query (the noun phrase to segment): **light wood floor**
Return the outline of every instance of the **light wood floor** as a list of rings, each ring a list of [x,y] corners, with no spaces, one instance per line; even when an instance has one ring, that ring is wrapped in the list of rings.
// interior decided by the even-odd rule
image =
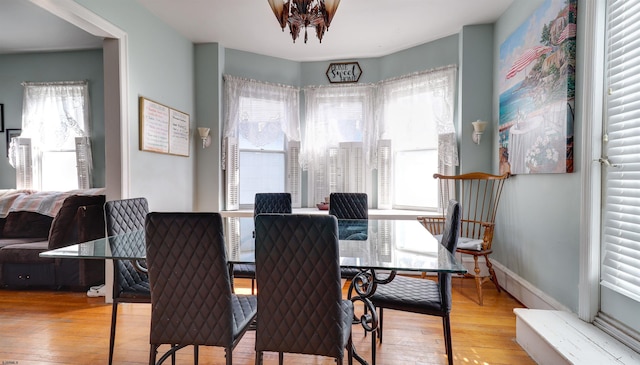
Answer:
[[[22,291],[0,290],[0,364],[24,365],[41,364],[107,364],[111,309],[111,304],[104,304],[104,298],[89,298],[83,293],[26,290]],[[453,308],[451,316],[454,364],[485,365],[511,364],[526,365],[535,363],[515,341],[515,318],[512,310],[523,306],[505,292],[499,293],[489,284],[484,286],[484,307],[476,303],[475,288],[472,280],[456,278],[453,284]],[[387,310],[385,314],[384,343],[377,346],[378,364],[446,364],[442,324],[440,318]],[[148,363],[150,304],[120,304],[114,364],[144,364]],[[254,364],[254,332],[248,332],[233,352],[234,365]],[[219,348],[200,347],[200,364],[225,364],[224,351]],[[354,326],[354,342],[359,353],[370,361],[370,336],[364,337],[361,326]],[[319,357],[285,354],[285,364],[334,364],[333,360]],[[193,364],[192,350],[186,347],[178,356],[178,364]],[[265,364],[277,364],[277,354],[265,354]],[[249,282],[238,280],[236,285],[239,291],[249,287]]]

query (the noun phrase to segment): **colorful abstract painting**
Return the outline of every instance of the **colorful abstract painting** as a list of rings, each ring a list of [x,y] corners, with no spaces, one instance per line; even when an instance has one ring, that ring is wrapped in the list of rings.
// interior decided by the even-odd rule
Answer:
[[[501,44],[499,66],[499,108],[500,112],[499,125],[500,171],[515,174],[556,173],[573,172],[574,110],[575,88],[577,0],[546,0],[534,13]]]

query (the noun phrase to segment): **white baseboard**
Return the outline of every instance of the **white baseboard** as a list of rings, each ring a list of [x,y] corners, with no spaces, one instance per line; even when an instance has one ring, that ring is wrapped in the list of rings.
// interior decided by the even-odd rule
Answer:
[[[510,270],[495,260],[491,260],[499,283],[501,287],[525,306],[531,309],[542,309],[557,310],[571,312],[571,310],[550,296],[540,290],[527,281]]]

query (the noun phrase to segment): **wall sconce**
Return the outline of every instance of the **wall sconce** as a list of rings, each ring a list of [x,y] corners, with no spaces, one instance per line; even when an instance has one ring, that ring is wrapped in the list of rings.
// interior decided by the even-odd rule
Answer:
[[[473,142],[477,144],[480,144],[481,136],[484,132],[488,123],[489,122],[478,120],[474,122],[472,122],[473,127],[473,131],[472,138]]]
[[[200,137],[202,141],[202,145],[203,149],[210,146],[211,145],[210,128],[198,127],[198,132]]]

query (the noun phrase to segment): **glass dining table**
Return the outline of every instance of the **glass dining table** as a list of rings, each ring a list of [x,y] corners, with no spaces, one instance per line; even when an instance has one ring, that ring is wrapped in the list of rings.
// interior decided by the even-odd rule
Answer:
[[[383,285],[393,279],[397,272],[432,273],[444,272],[458,274],[466,273],[465,267],[416,220],[367,219],[369,220],[338,220],[338,235],[341,267],[360,269],[360,273],[351,281],[348,295],[353,302],[361,301],[367,309],[359,318],[354,318],[354,322],[359,322],[367,332],[375,331],[378,324],[375,308],[367,298],[374,292],[377,285]],[[131,260],[135,262],[146,258],[145,238],[143,230],[120,235],[108,237],[72,245],[41,253],[40,257],[57,258]],[[232,222],[227,222],[225,229],[227,249],[227,258],[230,265],[254,263],[253,218],[233,218]],[[367,364],[360,356],[355,356],[360,363]]]

